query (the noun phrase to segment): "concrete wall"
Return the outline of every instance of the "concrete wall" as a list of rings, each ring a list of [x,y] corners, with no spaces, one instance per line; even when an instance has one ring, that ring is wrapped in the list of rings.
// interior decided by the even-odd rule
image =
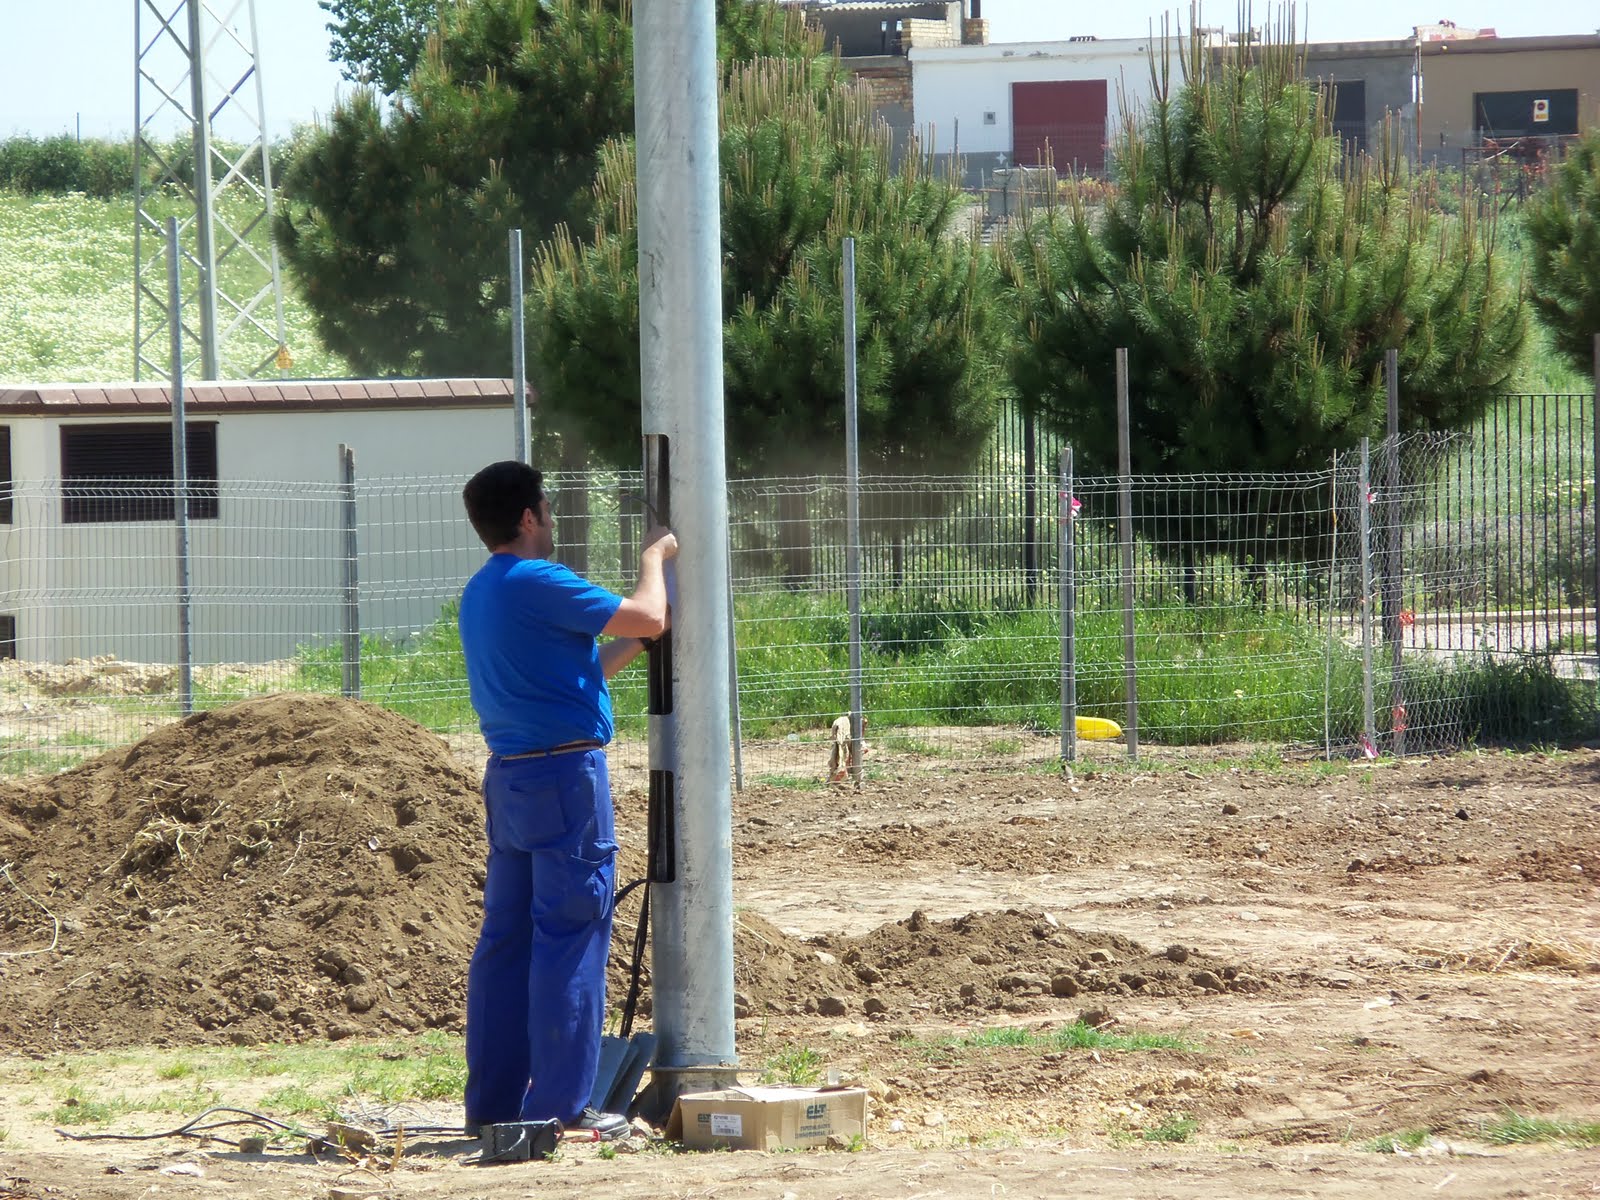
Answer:
[[[1600,123],[1600,35],[1553,38],[1513,38],[1425,43],[1422,48],[1423,100],[1421,115],[1421,143],[1425,157],[1436,156],[1441,165],[1461,165],[1463,148],[1479,144],[1474,124],[1473,97],[1478,92],[1573,89],[1579,92],[1578,108],[1580,131]]]
[[[362,629],[393,635],[423,628],[435,620],[485,554],[462,514],[458,492],[465,479],[488,461],[512,456],[512,413],[508,404],[499,407],[388,411],[202,414],[193,420],[217,423],[220,503],[218,519],[190,521],[195,662],[261,662],[289,656],[298,646],[333,640],[340,631],[343,541],[336,446],[346,443],[356,451]],[[4,417],[12,432],[15,497],[12,525],[0,527],[0,611],[17,616],[18,658],[47,662],[109,654],[127,661],[177,661],[176,542],[171,520],[63,525],[60,489],[60,428],[64,425],[150,421],[149,415],[64,418],[53,415]]]
[[[1365,82],[1366,122],[1364,149],[1375,154],[1381,146],[1386,113],[1392,114],[1396,122],[1395,134],[1403,136],[1414,129],[1415,107],[1413,102],[1414,44],[1408,39],[1382,42],[1310,44],[1307,48],[1305,72],[1308,80],[1333,84],[1357,80]],[[1414,138],[1406,138],[1402,146],[1409,152]]]
[[[1113,134],[1123,102],[1142,112],[1151,94],[1149,38],[1083,42],[1025,43],[911,50],[915,126],[935,155],[947,162],[957,152],[964,161],[966,185],[978,186],[980,176],[1011,166],[1014,137],[1011,84],[1021,82],[1102,79],[1108,81],[1107,139]]]

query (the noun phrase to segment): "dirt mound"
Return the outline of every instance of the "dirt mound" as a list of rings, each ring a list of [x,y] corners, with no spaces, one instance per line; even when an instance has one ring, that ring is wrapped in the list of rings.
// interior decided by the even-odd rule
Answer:
[[[479,924],[484,849],[478,782],[452,755],[445,742],[403,717],[368,704],[321,696],[274,695],[196,715],[57,776],[0,785],[0,911],[0,985],[9,1001],[0,1012],[0,1049],[332,1038],[462,1025],[466,967]],[[849,977],[842,967],[829,971],[815,949],[746,914],[735,929],[741,1012],[788,1011],[840,990]],[[619,910],[608,977],[613,1008],[624,1002],[638,911],[636,897]],[[625,882],[644,873],[643,831],[629,831],[617,877]]]
[[[0,1046],[77,1046],[229,1039],[242,1043],[459,1024],[463,970],[475,935],[482,853],[477,785],[439,739],[404,718],[370,705],[318,696],[276,695],[193,716],[61,775],[0,788],[0,857],[11,861],[16,888],[0,894],[0,923],[10,950],[49,945],[53,928],[43,908],[61,921],[57,951],[0,961],[10,1005],[0,1014]]]
[[[1153,951],[1116,934],[1079,931],[1061,926],[1051,914],[1013,910],[973,913],[947,921],[932,921],[920,912],[859,937],[816,939],[827,958],[836,960],[851,972],[851,983],[836,999],[848,1009],[887,1019],[925,1013],[1033,1012],[1080,997],[1161,996],[1269,991],[1278,981],[1178,944]]]

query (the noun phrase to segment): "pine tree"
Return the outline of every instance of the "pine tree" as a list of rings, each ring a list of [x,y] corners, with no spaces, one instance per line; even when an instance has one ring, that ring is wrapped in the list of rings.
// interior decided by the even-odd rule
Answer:
[[[1492,225],[1438,218],[1423,187],[1409,187],[1391,145],[1378,160],[1344,160],[1319,93],[1304,82],[1291,26],[1274,41],[1241,47],[1217,60],[1192,40],[1182,61],[1184,81],[1174,88],[1165,56],[1152,62],[1156,96],[1145,119],[1126,116],[1115,146],[1118,190],[1096,216],[1076,188],[1067,206],[1034,211],[1010,248],[1008,275],[1022,307],[1021,342],[1015,367],[1020,398],[1072,438],[1083,470],[1110,470],[1117,461],[1112,365],[1115,348],[1129,348],[1134,470],[1167,473],[1317,470],[1327,466],[1330,452],[1385,433],[1384,351],[1399,350],[1402,430],[1458,428],[1474,419],[1512,370],[1525,332],[1519,298],[1503,284]]]
[[[565,221],[584,227],[601,145],[633,128],[632,11],[628,0],[461,0],[441,5],[438,30],[396,97],[389,102],[362,88],[334,110],[326,129],[316,132],[285,178],[276,234],[282,257],[307,296],[323,340],[365,374],[496,374],[509,369],[507,232],[520,227],[530,248]],[[781,53],[799,39],[799,14],[748,0],[720,0],[720,41],[728,54]]]
[[[843,469],[844,367],[841,247],[846,235],[857,240],[859,430],[863,473],[908,474],[965,470],[994,427],[1008,325],[996,309],[996,277],[989,258],[972,239],[948,236],[960,196],[949,180],[935,177],[915,151],[891,167],[888,130],[872,121],[865,96],[841,85],[832,60],[763,59],[733,71],[723,95],[721,137],[725,414],[730,469],[738,474],[831,474]],[[639,455],[638,287],[633,145],[620,138],[605,148],[595,190],[596,225],[585,241],[564,230],[538,252],[534,274],[543,326],[539,347],[543,403],[561,419],[576,422],[601,458],[631,466]],[[804,547],[786,546],[791,573],[807,574]],[[805,524],[790,512],[782,527],[803,530]]]
[[[1538,319],[1549,329],[1557,349],[1581,372],[1594,371],[1594,338],[1600,334],[1600,126],[1589,131],[1570,151],[1552,173],[1547,187],[1534,195],[1524,210],[1524,226],[1530,246],[1531,301]]]

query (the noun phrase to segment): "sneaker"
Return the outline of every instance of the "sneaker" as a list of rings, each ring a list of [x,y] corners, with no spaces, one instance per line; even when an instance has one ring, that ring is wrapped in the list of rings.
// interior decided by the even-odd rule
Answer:
[[[601,1112],[592,1107],[585,1107],[579,1117],[565,1125],[566,1131],[591,1131],[602,1141],[610,1141],[628,1136],[633,1129],[627,1117],[620,1114]]]

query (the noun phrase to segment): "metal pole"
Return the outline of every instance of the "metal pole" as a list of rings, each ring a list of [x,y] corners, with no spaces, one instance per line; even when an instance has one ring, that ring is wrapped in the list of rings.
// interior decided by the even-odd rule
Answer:
[[[261,125],[260,138],[264,211],[266,228],[270,231],[274,229],[275,211],[274,189],[268,137],[264,85],[259,52],[260,43],[255,0],[250,0],[247,6],[252,50],[257,58],[253,73],[256,92],[257,112]],[[276,360],[281,376],[289,369],[286,365],[290,360],[286,337],[286,329],[281,282],[281,269],[275,239],[269,243],[269,261],[274,304],[275,327],[278,345]]]
[[[667,468],[672,520],[681,542],[674,626],[663,648],[672,668],[673,702],[651,718],[651,774],[670,788],[676,855],[673,883],[652,885],[654,1030],[660,1039],[651,1085],[640,1106],[649,1117],[665,1119],[678,1095],[734,1083],[732,836],[727,558],[728,525],[723,398],[718,92],[714,0],[649,0],[634,9],[642,431]]]
[[[1331,761],[1331,697],[1333,648],[1336,636],[1335,618],[1337,609],[1335,592],[1337,571],[1338,531],[1338,450],[1332,451],[1330,481],[1330,548],[1326,595],[1328,614],[1328,634],[1325,646],[1324,729],[1325,760]]]
[[[1374,688],[1373,681],[1373,631],[1372,626],[1373,590],[1370,538],[1371,531],[1370,438],[1361,439],[1358,487],[1360,578],[1360,607],[1362,627],[1363,723],[1364,750],[1370,754],[1375,752]]]
[[[1033,412],[1029,409],[1023,413],[1024,486],[1023,507],[1024,541],[1023,549],[1025,592],[1027,603],[1031,607],[1034,602],[1039,582],[1038,512],[1037,493],[1037,429]]]
[[[1134,598],[1134,547],[1132,522],[1130,405],[1127,348],[1117,348],[1116,353],[1116,377],[1119,450],[1119,540],[1121,544],[1121,582],[1124,634],[1124,672],[1126,707],[1126,742],[1130,761],[1138,761],[1138,718],[1136,644]]]
[[[512,229],[509,235],[509,257],[511,340],[512,344],[514,435],[516,450],[515,459],[524,464],[531,464],[531,449],[529,436],[526,381],[524,273],[521,229]]]
[[[135,204],[134,227],[134,258],[135,264],[133,330],[133,381],[141,381],[142,349],[142,318],[144,290],[140,266],[143,262],[144,220],[142,216],[144,192],[143,172],[145,143],[142,135],[143,125],[141,75],[136,67],[134,83],[133,160],[133,188]],[[139,62],[143,45],[142,33],[145,4],[137,4],[135,10],[135,40],[134,49],[135,63]]]
[[[346,698],[359,699],[361,695],[361,631],[359,597],[357,503],[355,479],[355,457],[353,448],[342,443],[338,446],[343,544],[342,563],[342,693]]]
[[[1075,613],[1076,591],[1075,564],[1075,535],[1073,501],[1074,481],[1074,463],[1073,450],[1070,444],[1061,450],[1059,513],[1060,532],[1059,595],[1061,630],[1060,661],[1061,732],[1060,756],[1064,764],[1075,761],[1076,755]]]
[[[167,218],[167,283],[169,312],[174,316],[169,325],[171,388],[173,487],[176,543],[179,673],[181,710],[185,716],[193,712],[193,665],[191,571],[189,535],[186,420],[183,366],[182,326],[178,316],[181,302],[178,249],[178,223],[176,218]]]
[[[1596,654],[1597,666],[1600,666],[1600,333],[1595,333],[1593,343],[1593,369],[1594,395],[1591,413],[1592,454],[1589,475],[1590,481],[1589,510],[1594,521],[1594,535],[1592,539],[1594,560],[1594,574],[1595,636],[1590,645]],[[1600,672],[1597,672],[1597,685],[1600,685]]]
[[[742,717],[738,681],[736,612],[734,602],[734,581],[732,551],[730,541],[727,566],[728,610],[729,693],[732,725],[732,746],[735,789],[741,793],[746,789],[742,753]]]
[[[844,314],[846,494],[847,541],[846,546],[846,588],[849,619],[849,680],[851,739],[851,775],[857,790],[862,785],[863,719],[861,631],[860,483],[858,425],[855,239],[847,236],[843,241],[843,302]]]
[[[213,381],[220,377],[216,299],[216,267],[213,233],[212,191],[210,177],[211,143],[210,112],[206,99],[205,45],[202,36],[202,19],[205,9],[204,0],[187,0],[190,61],[191,102],[194,119],[196,265],[199,273],[196,295],[199,312],[198,329],[201,351],[201,376]],[[174,309],[169,318],[181,328],[181,313]]]
[[[1400,615],[1403,604],[1402,551],[1401,542],[1403,527],[1400,496],[1400,463],[1398,351],[1390,348],[1385,355],[1385,370],[1387,401],[1386,523],[1387,527],[1384,602],[1385,635],[1389,643],[1391,655],[1391,749],[1396,758],[1405,756],[1406,713],[1404,699],[1403,670],[1404,626]]]

